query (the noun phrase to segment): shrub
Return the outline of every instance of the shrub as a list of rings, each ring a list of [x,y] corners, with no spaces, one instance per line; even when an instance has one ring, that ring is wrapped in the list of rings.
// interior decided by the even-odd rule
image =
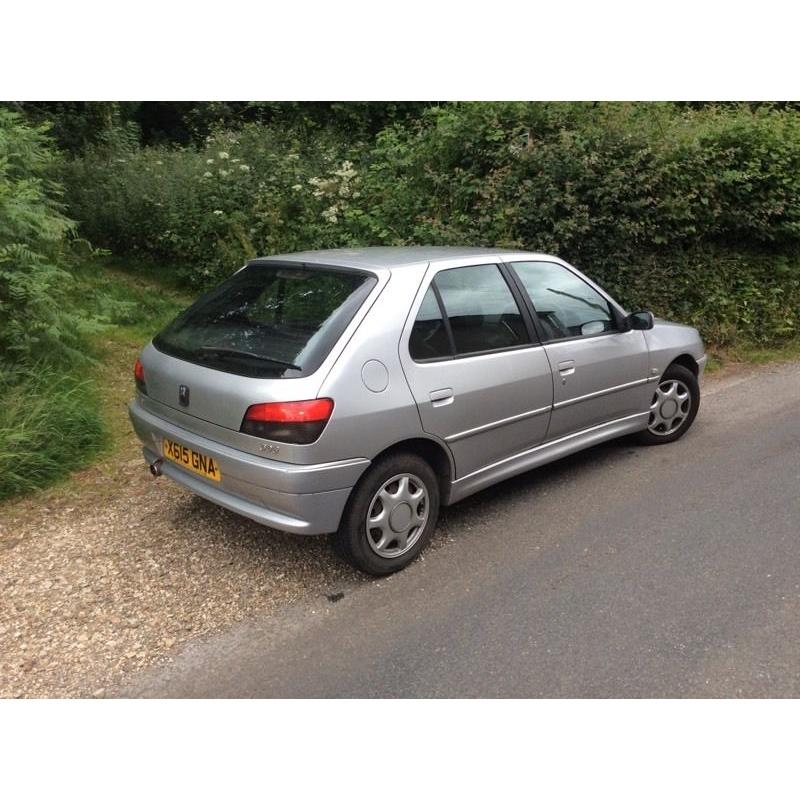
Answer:
[[[64,166],[62,174],[69,188],[70,209],[89,239],[115,252],[147,256],[180,273],[188,285],[206,286],[220,279],[255,254],[336,245],[342,241],[333,219],[324,216],[329,180],[341,182],[340,206],[344,207],[347,184],[349,166],[337,160],[337,148],[320,134],[312,146],[282,132],[251,124],[238,132],[221,133],[208,140],[203,150],[165,148],[123,149],[95,148]]]

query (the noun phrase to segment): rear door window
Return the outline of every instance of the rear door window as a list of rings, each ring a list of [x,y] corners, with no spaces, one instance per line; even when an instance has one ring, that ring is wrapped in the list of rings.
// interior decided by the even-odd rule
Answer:
[[[448,358],[454,356],[446,324],[441,312],[439,304],[432,286],[427,291],[424,297],[411,332],[409,343],[409,351],[413,359],[418,361],[422,360]]]
[[[259,264],[250,264],[191,306],[154,339],[154,346],[161,351],[179,358],[231,373],[255,377],[284,378],[304,377],[314,372],[321,364],[378,281],[374,275],[358,271]]]
[[[457,268],[440,271],[434,278],[450,325],[457,355],[463,355],[524,345],[531,341],[520,310],[505,279],[497,266],[492,264]]]

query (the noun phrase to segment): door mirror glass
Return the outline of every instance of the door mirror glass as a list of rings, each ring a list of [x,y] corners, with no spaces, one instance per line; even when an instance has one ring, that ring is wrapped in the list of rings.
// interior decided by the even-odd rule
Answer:
[[[631,329],[638,330],[649,330],[653,328],[654,324],[654,318],[652,313],[648,311],[637,311],[628,315],[627,320]]]
[[[599,320],[584,322],[581,327],[581,336],[589,336],[604,332],[606,329],[605,321]]]

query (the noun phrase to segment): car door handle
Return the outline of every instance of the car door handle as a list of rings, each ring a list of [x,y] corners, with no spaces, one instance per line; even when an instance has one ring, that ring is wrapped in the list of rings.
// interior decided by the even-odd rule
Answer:
[[[558,363],[558,368],[559,372],[565,375],[573,374],[575,371],[575,360],[567,360]]]
[[[432,407],[439,407],[448,405],[454,401],[454,394],[452,388],[446,388],[444,389],[434,390],[429,393]]]

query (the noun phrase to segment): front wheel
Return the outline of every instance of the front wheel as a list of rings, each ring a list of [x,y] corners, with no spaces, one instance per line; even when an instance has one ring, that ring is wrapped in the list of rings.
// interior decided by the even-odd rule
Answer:
[[[671,364],[662,376],[651,399],[647,429],[638,434],[639,443],[650,445],[666,444],[674,441],[683,436],[692,424],[698,411],[700,402],[700,390],[697,378],[691,370],[679,364]]]
[[[434,472],[424,459],[409,453],[390,456],[375,463],[356,486],[345,510],[340,526],[333,539],[334,546],[339,555],[354,566],[372,575],[386,575],[399,570],[415,559],[430,540],[436,525],[439,509],[439,486]]]

